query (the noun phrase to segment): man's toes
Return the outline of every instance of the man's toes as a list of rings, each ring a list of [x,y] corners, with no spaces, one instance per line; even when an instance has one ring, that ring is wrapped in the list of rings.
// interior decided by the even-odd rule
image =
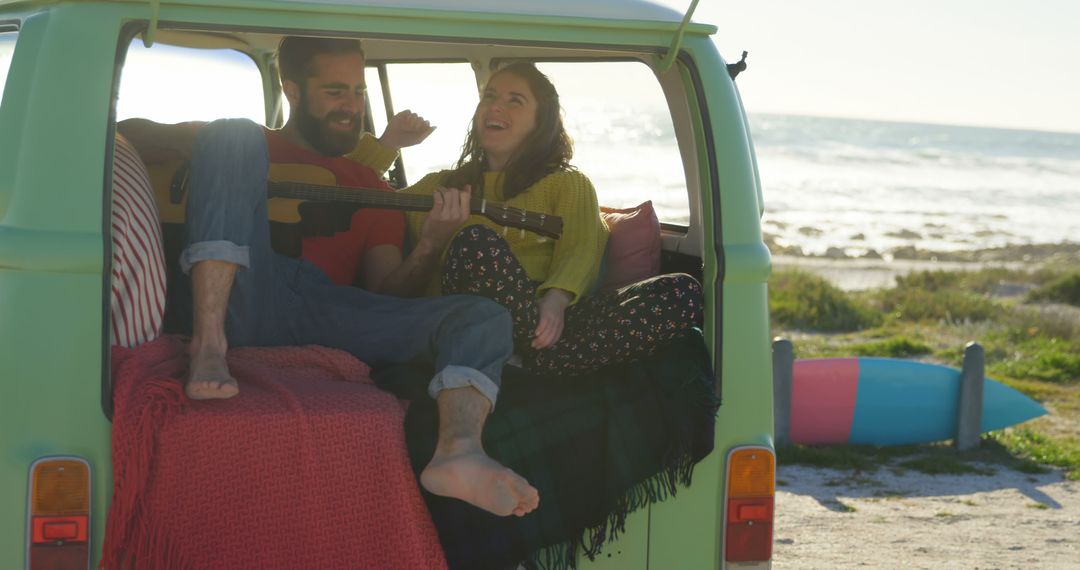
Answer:
[[[235,380],[229,380],[217,383],[217,389],[220,393],[233,395],[237,394],[239,390],[237,384]]]
[[[189,398],[196,399],[221,399],[233,397],[238,394],[239,390],[238,386],[234,380],[226,380],[220,381],[206,380],[204,381],[189,381],[185,391]]]

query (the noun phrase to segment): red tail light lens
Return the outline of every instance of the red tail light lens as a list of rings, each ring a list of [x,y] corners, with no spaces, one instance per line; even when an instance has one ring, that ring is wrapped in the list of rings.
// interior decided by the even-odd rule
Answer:
[[[765,448],[738,449],[731,454],[728,464],[728,483],[725,536],[725,559],[730,562],[766,561],[771,559],[773,531],[773,513],[775,490],[775,460],[771,451]]]
[[[90,469],[87,461],[77,458],[41,458],[30,467],[30,505],[28,527],[28,565],[30,570],[87,570],[89,566],[90,485]]]

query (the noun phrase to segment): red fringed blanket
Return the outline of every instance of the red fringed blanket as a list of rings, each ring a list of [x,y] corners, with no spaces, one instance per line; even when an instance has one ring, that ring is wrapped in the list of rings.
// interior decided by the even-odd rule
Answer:
[[[107,525],[101,568],[295,569],[300,568],[446,568],[437,536],[409,464],[402,427],[404,411],[395,397],[376,388],[368,377],[368,367],[344,352],[319,347],[234,349],[229,354],[230,369],[240,382],[241,394],[229,400],[189,402],[180,382],[187,370],[186,346],[176,337],[164,337],[135,349],[112,348],[115,412],[112,432],[114,492]]]

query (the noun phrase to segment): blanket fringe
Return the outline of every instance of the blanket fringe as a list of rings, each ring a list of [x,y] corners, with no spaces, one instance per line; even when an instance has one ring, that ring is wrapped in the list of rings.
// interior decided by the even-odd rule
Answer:
[[[659,472],[631,487],[615,504],[614,508],[601,523],[583,530],[580,535],[564,542],[552,545],[531,554],[525,565],[531,570],[576,570],[577,556],[579,549],[592,561],[598,556],[606,543],[615,540],[619,534],[625,532],[625,524],[628,516],[639,509],[675,496],[679,486],[687,487],[691,485],[694,466],[702,458],[695,458],[691,443],[685,439],[667,455]],[[701,405],[701,411],[715,417],[720,405],[720,401],[712,386],[697,381],[680,387],[693,389],[695,401]]]
[[[136,568],[181,569],[193,568],[192,564],[186,562],[177,542],[160,530],[156,524],[140,516],[145,491],[153,474],[153,451],[156,447],[156,434],[153,427],[181,412],[188,405],[182,386],[171,379],[158,377],[129,383],[128,394],[116,395],[116,416],[126,418],[124,424],[132,429],[127,446],[113,446],[113,466],[114,492],[107,519],[104,544],[99,570]],[[124,375],[143,375],[146,371],[146,363],[134,356],[132,352],[114,348],[114,379]],[[165,354],[181,350],[178,342],[159,339],[152,348]]]
[[[534,552],[527,562],[527,568],[539,570],[576,570],[577,553],[580,549],[590,560],[595,560],[606,543],[614,540],[625,531],[626,520],[629,515],[641,508],[675,496],[679,485],[686,487],[690,486],[693,468],[696,462],[692,458],[689,449],[684,449],[672,464],[665,467],[655,475],[635,485],[625,493],[605,519],[595,526],[583,530],[580,535],[569,540]]]

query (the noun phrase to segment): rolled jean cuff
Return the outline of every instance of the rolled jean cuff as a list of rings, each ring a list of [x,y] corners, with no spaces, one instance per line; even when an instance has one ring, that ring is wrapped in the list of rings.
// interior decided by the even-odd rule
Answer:
[[[469,387],[473,387],[492,403],[492,411],[495,407],[499,386],[487,376],[474,368],[456,365],[448,365],[436,374],[429,384],[428,394],[435,399],[442,390]]]
[[[241,246],[226,240],[219,240],[215,241],[204,241],[191,244],[181,253],[180,258],[181,270],[188,275],[192,266],[196,263],[208,260],[214,260],[237,264],[245,268],[250,268],[249,246]]]

